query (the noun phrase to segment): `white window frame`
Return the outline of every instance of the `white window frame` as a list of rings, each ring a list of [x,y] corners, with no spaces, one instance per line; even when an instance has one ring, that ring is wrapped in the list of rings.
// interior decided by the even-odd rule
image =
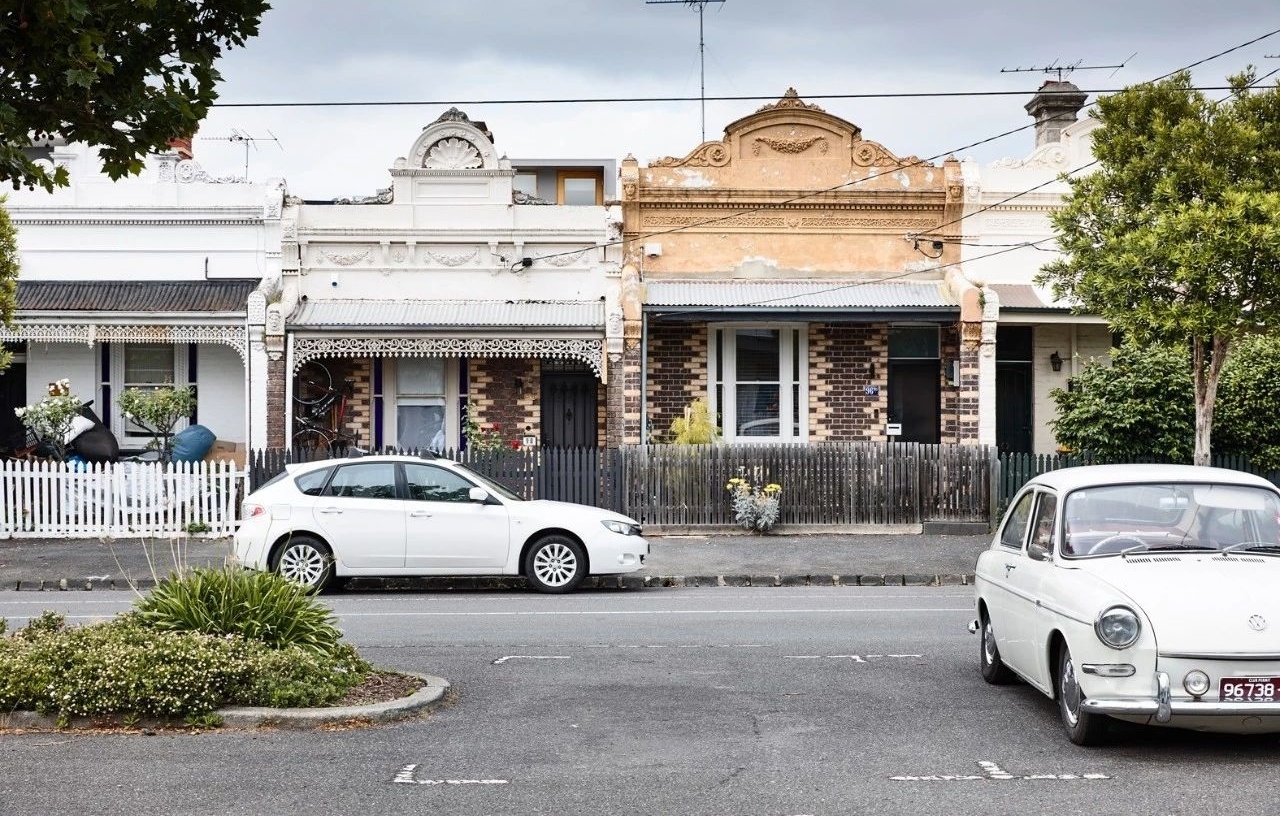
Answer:
[[[708,325],[708,350],[707,359],[708,405],[713,418],[719,416],[722,438],[727,442],[752,443],[788,442],[806,442],[809,436],[808,419],[809,374],[808,363],[808,323],[723,323]],[[731,377],[736,368],[736,331],[757,329],[775,330],[779,332],[779,436],[737,436],[736,431],[736,380]],[[720,361],[720,368],[727,375],[724,384],[724,405],[720,405],[716,390],[717,350],[715,339],[717,331],[724,332],[724,359]],[[795,415],[792,384],[799,383],[799,428],[794,430],[784,419]],[[792,371],[792,362],[798,357],[799,371]]]
[[[453,358],[425,358],[390,359],[384,371],[384,382],[389,384],[390,388],[384,388],[384,434],[390,445],[399,446],[398,411],[401,405],[427,404],[425,395],[401,395],[399,391],[398,367],[404,360],[413,359],[439,360],[443,363],[445,423],[445,449],[457,450],[460,446],[459,431],[458,386],[459,368],[457,359]]]
[[[161,343],[116,343],[111,346],[110,372],[111,406],[93,404],[95,411],[104,421],[116,436],[122,448],[132,449],[152,441],[154,437],[149,433],[138,429],[125,419],[116,401],[130,386],[125,380],[125,357],[127,348],[142,346],[171,346],[174,359],[172,388],[189,386],[188,345],[184,343],[175,344]],[[173,429],[174,433],[187,427],[189,421],[184,418],[178,421]]]

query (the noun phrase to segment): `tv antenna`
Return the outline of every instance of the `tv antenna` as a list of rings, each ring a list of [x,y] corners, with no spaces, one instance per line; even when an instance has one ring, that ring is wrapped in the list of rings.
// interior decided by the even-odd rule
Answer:
[[[1001,68],[999,73],[1019,73],[1028,72],[1043,73],[1047,75],[1056,73],[1058,82],[1062,81],[1073,72],[1079,70],[1095,70],[1114,69],[1113,72],[1126,66],[1127,62],[1135,56],[1136,52],[1120,64],[1112,65],[1083,65],[1083,60],[1078,60],[1072,63],[1060,64],[1057,58],[1045,66],[1037,66],[1009,68]]]
[[[232,128],[230,136],[208,137],[196,137],[208,141],[224,141],[234,143],[240,143],[244,149],[244,180],[249,181],[249,157],[250,147],[257,151],[257,142],[274,142],[283,152],[283,148],[278,139],[272,132],[268,130],[269,137],[255,137],[239,129]]]
[[[705,47],[703,17],[705,6],[709,3],[722,3],[726,0],[646,0],[646,4],[681,4],[696,8],[698,13],[699,27],[700,90],[701,116],[701,129],[702,141],[706,142],[705,95]]]

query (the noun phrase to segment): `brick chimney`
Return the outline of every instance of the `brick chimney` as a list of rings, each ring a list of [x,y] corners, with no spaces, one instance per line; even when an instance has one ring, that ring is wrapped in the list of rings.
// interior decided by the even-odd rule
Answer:
[[[1078,113],[1084,106],[1087,95],[1071,82],[1059,80],[1046,80],[1036,94],[1025,106],[1026,111],[1035,119],[1036,147],[1060,141],[1061,131],[1076,121]]]
[[[189,160],[193,158],[192,138],[188,137],[172,137],[167,142],[168,146],[178,154],[180,160]]]

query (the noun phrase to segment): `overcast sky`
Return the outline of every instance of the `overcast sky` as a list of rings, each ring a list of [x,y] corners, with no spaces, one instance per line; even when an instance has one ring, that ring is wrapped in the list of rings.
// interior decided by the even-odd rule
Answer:
[[[243,175],[246,145],[218,140],[238,133],[255,138],[247,152],[249,175],[255,182],[282,175],[292,194],[311,199],[370,194],[390,183],[388,168],[408,151],[419,132],[453,104],[488,124],[499,152],[514,158],[637,158],[643,163],[663,156],[687,154],[702,141],[698,10],[685,4],[648,4],[643,0],[275,0],[258,37],[223,58],[219,103],[196,138],[197,159],[214,175]],[[1069,78],[1084,90],[1114,89],[1148,80],[1280,28],[1277,0],[1084,0],[1050,3],[1004,0],[970,3],[906,0],[896,3],[856,3],[851,0],[729,0],[704,6],[706,95],[762,98],[705,102],[706,137],[717,140],[726,124],[781,96],[787,88],[863,128],[863,135],[901,156],[955,153],[985,162],[1031,152],[1034,136],[1027,130],[974,149],[964,146],[1031,122],[1022,107],[1047,76],[1042,73],[1001,73],[1001,69],[1073,64],[1126,67],[1075,71]],[[1199,85],[1222,85],[1224,77],[1252,63],[1264,72],[1280,68],[1280,34],[1194,69]],[[365,107],[234,107],[229,103],[382,101],[430,104]],[[1017,91],[1015,95],[930,98],[816,98],[825,95],[980,92]],[[494,102],[581,98],[689,97],[694,101],[537,104]]]

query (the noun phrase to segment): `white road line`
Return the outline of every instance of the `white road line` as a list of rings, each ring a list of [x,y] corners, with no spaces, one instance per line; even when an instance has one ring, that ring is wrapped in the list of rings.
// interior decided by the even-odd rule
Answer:
[[[570,659],[568,656],[524,655],[508,655],[492,661],[492,665],[499,665],[511,660],[521,659],[532,660],[547,660]]]
[[[391,782],[401,784],[434,785],[502,785],[509,784],[509,780],[499,779],[430,779],[420,780],[415,778],[415,771],[419,766],[415,764],[410,764],[401,767]]]
[[[891,781],[913,781],[911,782],[994,780],[1002,781],[1021,780],[1043,781],[1047,780],[1060,781],[1082,781],[1107,780],[1113,778],[1105,774],[1097,773],[1073,774],[1030,774],[1018,776],[1003,770],[997,763],[986,760],[977,762],[983,773],[978,775],[906,775],[889,777]]]

